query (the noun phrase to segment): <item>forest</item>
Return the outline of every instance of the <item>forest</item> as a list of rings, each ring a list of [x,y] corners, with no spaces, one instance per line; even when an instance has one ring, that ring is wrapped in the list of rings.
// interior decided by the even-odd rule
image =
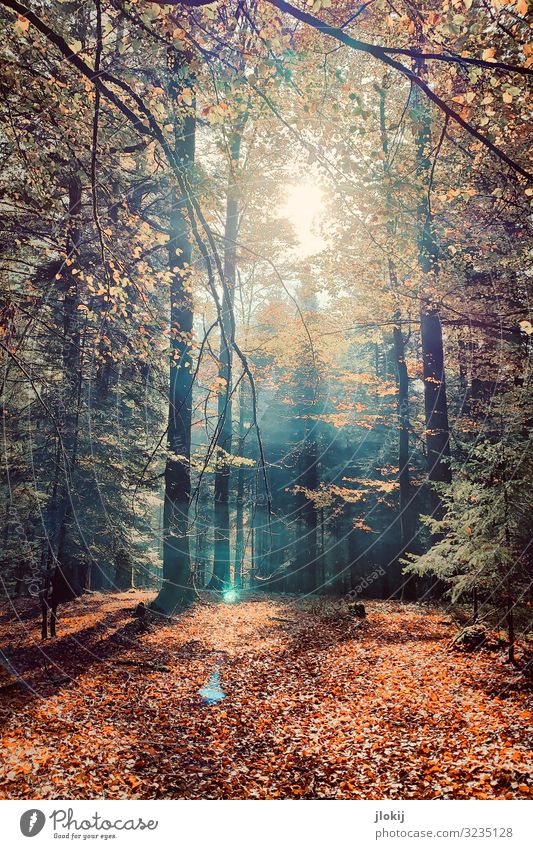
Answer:
[[[532,791],[533,578],[532,321],[530,119],[533,55],[530,0],[172,0],[0,0],[2,74],[0,114],[0,348],[1,370],[0,636],[1,798],[528,798]]]

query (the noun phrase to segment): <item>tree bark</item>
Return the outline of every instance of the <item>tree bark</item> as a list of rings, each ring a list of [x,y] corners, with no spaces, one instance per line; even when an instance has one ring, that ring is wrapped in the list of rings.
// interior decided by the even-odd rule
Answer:
[[[319,574],[321,566],[317,543],[317,511],[314,503],[303,491],[300,495],[300,519],[301,537],[297,542],[299,550],[297,559],[298,567],[297,585],[300,591],[309,593],[316,591],[319,581]],[[299,460],[300,475],[297,480],[297,484],[313,492],[318,488],[317,447],[315,438],[311,432],[314,422],[306,421],[304,437]]]
[[[409,387],[407,367],[405,357],[405,345],[401,327],[396,325],[393,330],[393,338],[398,385],[398,421],[399,441],[398,446],[399,480],[399,514],[400,522],[402,555],[411,541],[414,531],[414,525],[410,501],[411,495],[409,457]]]
[[[451,470],[448,461],[450,457],[449,429],[446,386],[444,368],[444,352],[441,321],[437,310],[426,304],[421,311],[420,317],[423,365],[425,420],[428,477],[430,481],[450,483],[451,479]]]
[[[238,588],[242,586],[243,576],[243,564],[246,548],[244,530],[244,502],[245,480],[246,473],[244,468],[240,465],[237,477],[236,510],[236,528],[235,551],[234,574],[234,585]],[[246,408],[245,401],[245,393],[243,385],[241,384],[239,395],[239,432],[238,455],[242,456],[244,449],[245,427]]]
[[[420,184],[417,213],[419,266],[423,276],[423,289],[420,300],[420,320],[423,369],[425,421],[428,479],[432,482],[451,482],[448,412],[444,362],[444,352],[441,319],[433,297],[437,287],[439,271],[439,247],[429,200],[431,185],[431,164],[429,159],[431,148],[431,119],[428,108],[417,89],[414,96],[414,103],[416,110],[416,175]],[[432,491],[432,507],[438,511],[439,501],[436,493]],[[417,68],[420,74],[424,73],[423,64]]]
[[[398,390],[398,463],[400,542],[400,557],[404,556],[408,546],[412,543],[415,533],[416,523],[415,508],[411,499],[409,438],[410,427],[409,382],[405,353],[406,342],[403,335],[400,309],[396,310],[394,317],[399,323],[393,327],[393,344]],[[389,215],[389,235],[393,237],[395,227],[393,217],[391,188],[388,182],[389,170],[389,145],[385,109],[385,97],[387,77],[385,74],[380,94],[380,121],[383,153],[385,158],[383,167],[386,184],[386,203]],[[397,292],[399,288],[397,271],[393,258],[388,257],[388,276],[391,289]],[[402,595],[412,598],[416,596],[415,576],[409,576],[403,585]]]
[[[168,251],[168,265],[173,274],[170,293],[170,316],[171,360],[169,380],[169,409],[167,442],[168,454],[164,476],[165,486],[163,516],[163,585],[152,606],[167,615],[190,602],[192,598],[189,540],[189,511],[191,491],[191,476],[190,472],[192,393],[191,380],[192,368],[191,343],[193,324],[193,307],[187,279],[192,260],[192,246],[189,238],[185,199],[174,191],[170,216],[170,237]],[[196,120],[195,113],[183,115],[177,97],[185,82],[176,83],[179,74],[174,74],[170,87],[176,114],[175,120],[174,153],[185,178],[189,183],[194,162]],[[187,63],[185,54],[173,55],[174,66],[171,71],[176,71]]]
[[[78,428],[82,382],[81,341],[78,306],[79,302],[78,278],[72,271],[79,257],[81,234],[82,188],[78,175],[72,175],[68,181],[69,211],[66,245],[67,260],[64,273],[62,318],[63,324],[62,354],[63,380],[58,421],[60,432],[56,456],[56,472],[51,503],[51,519],[45,570],[41,595],[42,633],[43,640],[48,636],[48,612],[50,611],[50,635],[56,637],[57,608],[60,603],[78,594],[80,590],[72,564],[67,564],[68,536],[68,524],[73,512],[73,470],[76,459]]]
[[[238,128],[232,135],[230,143],[230,157],[227,192],[224,248],[224,274],[226,282],[222,306],[222,321],[219,362],[219,377],[225,381],[225,392],[220,393],[218,399],[218,435],[216,445],[217,467],[215,475],[214,498],[214,561],[213,574],[210,586],[214,589],[223,590],[231,584],[231,558],[229,501],[231,466],[226,460],[232,449],[232,401],[231,396],[232,374],[232,349],[231,344],[236,276],[236,263],[239,203],[237,174],[239,162],[242,134],[242,128]]]

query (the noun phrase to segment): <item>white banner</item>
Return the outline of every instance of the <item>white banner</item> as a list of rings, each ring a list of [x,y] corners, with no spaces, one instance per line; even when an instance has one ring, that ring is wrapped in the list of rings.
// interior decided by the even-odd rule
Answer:
[[[418,801],[394,802],[358,801],[151,801],[105,801],[6,801],[2,803],[2,845],[9,849],[22,846],[37,849],[64,845],[128,847],[198,847],[202,849],[313,849],[359,849],[369,847],[402,847],[426,849],[451,846],[529,849],[533,846],[532,831],[533,803],[526,801]]]

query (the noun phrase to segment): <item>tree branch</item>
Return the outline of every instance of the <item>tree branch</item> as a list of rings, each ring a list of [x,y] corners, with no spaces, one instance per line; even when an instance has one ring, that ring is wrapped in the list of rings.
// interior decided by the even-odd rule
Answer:
[[[429,99],[438,106],[442,112],[480,142],[495,156],[510,167],[514,171],[524,177],[529,181],[533,181],[533,174],[528,171],[516,162],[478,130],[470,124],[443,100],[422,80],[409,68],[391,57],[391,55],[404,55],[416,60],[435,60],[451,63],[468,64],[530,76],[533,74],[533,68],[525,68],[504,63],[490,62],[480,59],[450,56],[436,53],[424,54],[405,48],[389,48],[364,42],[350,36],[340,28],[328,24],[308,12],[302,10],[283,0],[266,0],[274,7],[324,34],[353,49],[370,55],[399,72],[424,92]],[[201,6],[208,4],[202,0],[172,0],[168,3],[163,0],[156,0],[157,5],[172,5]]]
[[[444,101],[421,79],[408,67],[390,57],[387,53],[398,53],[415,58],[424,58],[424,54],[419,54],[415,51],[391,48],[385,48],[357,40],[348,35],[342,30],[329,25],[307,12],[301,10],[282,0],[267,0],[271,5],[355,50],[367,53],[377,59],[398,71],[424,92],[429,99],[438,106],[445,115],[459,125],[480,142],[498,158],[509,166],[512,170],[529,180],[533,180],[533,175],[517,163],[495,145],[484,135],[471,125]],[[445,61],[466,61],[459,57],[448,57],[438,54],[427,54],[427,58],[436,58]],[[513,66],[506,67],[516,73],[533,73],[533,69],[520,69]],[[487,63],[482,60],[475,60],[475,64],[481,63],[493,69],[497,63]]]

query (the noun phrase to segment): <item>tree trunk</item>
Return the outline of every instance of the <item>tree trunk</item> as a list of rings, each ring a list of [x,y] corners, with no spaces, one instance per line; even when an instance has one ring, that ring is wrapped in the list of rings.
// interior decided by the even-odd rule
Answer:
[[[78,583],[67,561],[68,539],[68,526],[73,510],[73,469],[76,461],[77,437],[82,385],[81,340],[78,309],[79,301],[78,278],[71,270],[78,260],[81,234],[82,187],[78,176],[72,176],[68,182],[69,202],[69,215],[66,246],[67,263],[64,270],[63,303],[62,317],[63,321],[63,394],[59,406],[58,424],[61,432],[56,455],[56,475],[51,504],[51,523],[45,572],[41,594],[42,632],[43,640],[48,636],[47,616],[51,609],[50,628],[51,636],[56,636],[57,607],[59,603],[75,596],[79,591]],[[62,484],[59,476],[62,471]]]
[[[79,303],[78,280],[77,276],[68,271],[66,275],[63,308],[63,361],[66,380],[75,383],[78,372],[79,364],[80,332],[78,307]],[[67,261],[73,265],[78,256],[81,234],[80,222],[82,194],[81,182],[77,176],[72,176],[69,182],[69,227],[67,241]]]
[[[306,493],[318,489],[318,463],[316,439],[313,432],[316,422],[309,417],[316,412],[316,403],[310,377],[303,374],[302,379],[302,387],[303,399],[298,409],[303,423],[303,432],[299,448],[299,455],[297,461],[298,474],[295,481],[297,486],[301,488],[297,493],[297,497],[299,520],[296,525],[299,530],[299,536],[296,542],[296,569],[294,577],[296,591],[308,593],[316,590],[319,581],[320,563],[317,542],[317,511],[313,501]]]
[[[430,153],[431,149],[431,120],[427,104],[416,89],[414,96],[414,103],[416,110],[416,175],[420,185],[417,211],[419,264],[423,279],[423,289],[420,301],[420,317],[424,391],[425,422],[428,478],[432,482],[451,482],[451,470],[448,461],[450,456],[448,412],[444,364],[444,353],[441,320],[434,299],[437,289],[439,269],[439,250],[429,200],[431,173]],[[439,508],[439,499],[432,490],[432,499],[434,511]],[[423,64],[417,68],[421,75],[424,71]]]
[[[509,578],[508,583],[508,589],[506,599],[506,617],[508,636],[508,659],[510,663],[515,664],[515,638],[514,615],[514,604],[511,587],[511,582]]]
[[[193,321],[193,307],[187,279],[192,257],[192,247],[189,239],[185,200],[175,190],[170,217],[170,237],[168,251],[168,265],[173,274],[170,295],[171,360],[169,385],[168,450],[164,479],[165,483],[163,518],[163,585],[152,607],[168,615],[178,607],[186,605],[192,598],[189,540],[189,512],[191,489],[190,465],[192,398],[191,375],[192,371],[191,344]],[[181,80],[179,84],[172,80],[171,91],[176,112],[175,123],[175,154],[186,180],[190,184],[190,175],[194,163],[196,118],[194,114],[182,115],[178,103],[179,91],[188,83]],[[186,64],[186,55],[178,54],[174,71],[180,70],[177,66]]]
[[[244,505],[245,477],[246,473],[244,468],[240,465],[237,478],[236,511],[236,529],[235,552],[234,575],[234,583],[237,588],[242,586],[243,574],[243,563],[246,549],[244,531]],[[238,455],[242,456],[244,449],[246,408],[245,401],[245,394],[243,385],[241,384],[239,395],[239,432]]]
[[[437,311],[427,303],[420,314],[423,364],[425,418],[428,478],[434,482],[451,482],[451,470],[448,461],[450,457],[449,430],[446,387],[444,369],[444,354],[441,321]]]
[[[399,447],[398,459],[399,467],[399,511],[401,546],[400,556],[403,557],[408,548],[412,550],[415,542],[416,522],[416,515],[411,492],[410,477],[409,432],[410,428],[409,413],[409,387],[407,367],[405,357],[405,344],[401,327],[395,326],[393,330],[393,337],[398,384],[398,413]],[[416,576],[412,575],[403,578],[401,597],[410,600],[416,599]]]
[[[223,590],[231,584],[231,567],[229,505],[231,466],[226,460],[232,449],[232,401],[231,397],[232,377],[232,349],[231,345],[236,275],[236,245],[238,229],[238,209],[239,205],[237,172],[239,163],[242,132],[241,127],[232,134],[230,145],[230,157],[226,208],[224,262],[224,274],[226,285],[222,306],[222,321],[219,362],[219,376],[225,383],[225,392],[220,393],[218,399],[218,434],[216,446],[217,462],[214,490],[214,561],[213,574],[210,586],[214,589]]]
[[[416,523],[415,509],[411,498],[409,436],[410,426],[409,381],[405,353],[406,342],[403,335],[400,310],[398,309],[393,317],[399,322],[393,328],[393,343],[398,389],[398,429],[399,437],[398,444],[400,548],[399,557],[403,557],[407,549],[412,543],[415,535]],[[385,109],[385,98],[387,75],[385,75],[380,93],[380,123],[384,163],[383,167],[386,184],[386,202],[389,215],[389,235],[394,236],[395,225],[393,217],[391,188],[388,182],[389,172],[389,145]],[[402,586],[402,597],[412,598],[416,597],[416,580],[414,575],[407,578]],[[392,290],[397,292],[399,288],[397,271],[393,258],[388,258],[389,284]]]

